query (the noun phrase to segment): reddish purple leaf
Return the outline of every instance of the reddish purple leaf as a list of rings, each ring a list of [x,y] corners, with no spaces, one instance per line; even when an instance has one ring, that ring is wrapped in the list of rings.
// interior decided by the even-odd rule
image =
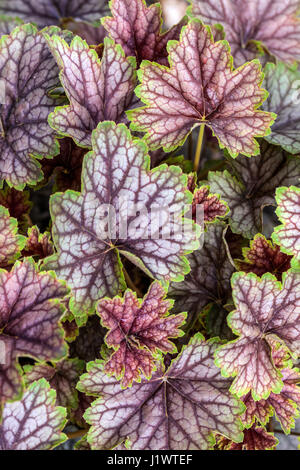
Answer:
[[[300,277],[299,272],[289,271],[283,274],[282,284],[272,275],[268,273],[259,278],[255,274],[235,273],[232,278],[233,296],[237,309],[228,315],[228,324],[239,338],[221,347],[216,354],[216,362],[226,376],[236,376],[230,389],[240,397],[251,391],[254,400],[267,399],[271,392],[278,393],[282,390],[283,386],[280,370],[276,368],[273,361],[268,337],[277,339],[288,348],[293,357],[297,357],[300,353],[300,325],[299,321],[300,307],[300,298],[298,294],[300,286]]]
[[[218,432],[237,442],[241,441],[243,437],[239,416],[243,409],[240,402],[228,392],[230,381],[222,376],[214,364],[213,355],[217,345],[215,341],[204,342],[202,337],[198,333],[172,362],[167,371],[160,365],[150,381],[144,380],[140,383],[134,383],[131,388],[122,389],[116,379],[104,374],[104,364],[100,361],[88,364],[88,373],[82,376],[78,388],[85,393],[101,397],[93,403],[91,407],[85,414],[85,418],[91,426],[87,439],[93,449],[110,449],[126,441],[126,446],[135,450],[188,450],[211,449],[216,441],[212,432]]]
[[[68,437],[61,432],[66,423],[66,411],[64,408],[55,406],[55,391],[50,389],[45,379],[41,379],[30,386],[20,401],[12,403],[6,403],[3,410],[2,419],[0,426],[0,450],[49,450],[64,442]]]
[[[39,261],[54,253],[54,248],[52,243],[50,239],[50,234],[46,232],[41,235],[37,226],[32,226],[28,231],[28,237],[26,241],[26,245],[22,251],[22,256],[25,257],[31,256],[35,258]]]
[[[274,450],[278,444],[278,440],[275,438],[273,433],[269,433],[262,427],[254,425],[249,429],[244,429],[244,440],[240,443],[236,443],[229,440],[223,437],[218,440],[218,446],[220,450],[239,450],[237,451],[245,450],[249,451],[264,450]]]
[[[109,375],[113,375],[121,381],[121,385],[125,388],[132,385],[132,381],[140,381],[141,372],[146,378],[150,378],[155,368],[155,354],[159,351],[173,353],[177,351],[174,345],[168,338],[175,338],[183,334],[180,328],[185,320],[185,314],[169,315],[168,311],[172,306],[173,302],[165,299],[166,292],[159,282],[154,282],[150,287],[148,292],[142,300],[137,299],[136,294],[130,290],[126,291],[123,298],[117,297],[113,299],[102,299],[96,307],[104,326],[110,330],[105,337],[106,344],[115,350],[106,364],[105,370]]]
[[[269,272],[277,277],[278,281],[282,279],[282,274],[290,269],[292,256],[289,256],[281,252],[279,245],[274,245],[261,234],[257,234],[250,243],[250,248],[243,248],[243,252],[244,260],[235,260],[235,263],[239,271],[243,271],[247,273],[252,272],[259,276]]]
[[[18,191],[13,188],[6,186],[4,189],[0,190],[0,205],[6,207],[9,211],[10,216],[16,218],[18,221],[20,231],[24,234],[27,234],[27,230],[31,223],[30,217],[29,215],[32,205],[29,199],[30,195],[28,191]]]
[[[213,194],[210,193],[209,186],[202,186],[193,193],[192,213],[193,219],[196,223],[197,205],[202,206],[204,222],[208,223],[215,222],[218,217],[223,218],[229,211],[228,204],[221,200],[219,195]]]
[[[170,68],[146,61],[142,62],[139,74],[141,84],[136,91],[137,95],[147,106],[126,113],[132,121],[132,130],[147,132],[146,139],[152,151],[162,146],[165,151],[171,151],[182,145],[192,130],[201,125],[207,125],[218,139],[220,147],[227,149],[232,157],[236,157],[239,153],[249,156],[259,154],[259,146],[254,137],[264,136],[270,133],[270,128],[276,115],[257,109],[266,98],[266,91],[261,88],[262,76],[261,67],[258,61],[253,61],[234,71],[227,41],[214,42],[209,28],[204,26],[199,20],[192,20],[182,30],[179,42],[171,41],[168,45]]]
[[[168,31],[162,34],[161,27],[162,22],[161,7],[158,3],[147,7],[145,0],[111,0],[110,6],[113,17],[107,17],[102,20],[102,23],[110,35],[117,43],[121,45],[127,56],[136,56],[138,65],[144,60],[154,61],[163,65],[168,65],[168,57],[167,44],[169,40],[178,40],[182,26],[186,25],[186,19],[184,18],[176,25]]]
[[[48,42],[61,71],[60,76],[61,81],[70,102],[69,106],[58,107],[49,117],[49,124],[60,134],[72,137],[79,146],[91,147],[91,133],[101,121],[128,122],[125,111],[131,108],[137,100],[134,93],[136,82],[135,59],[125,57],[121,47],[108,38],[104,39],[104,50],[101,62],[95,50],[91,49],[80,37],[75,37],[69,46],[65,40],[58,36],[48,37]]]
[[[63,357],[66,353],[66,348],[61,327],[59,321],[63,313],[63,308],[58,301],[68,294],[68,289],[54,277],[54,273],[38,273],[32,258],[27,258],[23,263],[17,262],[11,272],[0,271],[0,338],[2,356],[0,358],[0,403],[6,400],[14,400],[20,397],[23,388],[19,370],[18,357],[29,357],[46,361]]]
[[[300,23],[298,15],[299,9],[299,4],[298,0],[205,0],[192,0],[191,13],[207,24],[212,25],[219,22],[224,28],[226,34],[226,38],[229,42],[236,65],[240,65],[260,55],[266,51],[273,55],[278,59],[291,63],[295,60],[300,60]]]

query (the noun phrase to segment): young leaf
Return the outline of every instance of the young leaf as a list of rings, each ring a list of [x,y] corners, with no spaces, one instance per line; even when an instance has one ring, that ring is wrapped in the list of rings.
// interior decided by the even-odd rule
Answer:
[[[263,450],[273,450],[277,447],[278,442],[277,438],[275,438],[273,433],[268,433],[263,427],[254,425],[249,429],[244,429],[244,438],[242,442],[238,443],[233,442],[225,438],[221,438],[218,443],[219,448],[222,450],[239,450],[237,451],[246,450],[250,451]]]
[[[105,296],[111,297],[119,293],[125,286],[120,257],[120,253],[143,269],[153,278],[164,281],[175,280],[182,280],[189,267],[184,255],[198,247],[198,231],[191,220],[181,218],[186,205],[191,202],[191,194],[185,191],[187,179],[178,167],[162,165],[150,171],[146,145],[141,141],[132,139],[130,133],[124,124],[117,125],[108,121],[99,125],[92,135],[93,151],[86,155],[83,164],[82,193],[69,191],[52,195],[50,203],[53,225],[53,237],[58,253],[46,262],[46,268],[54,269],[59,277],[66,280],[71,288],[74,296],[71,309],[77,317],[85,317],[87,312],[92,313],[96,301]],[[153,229],[153,208],[160,213],[162,206],[174,215],[169,222],[163,217],[156,221],[154,234]],[[105,208],[109,213],[107,217],[102,214]]]
[[[269,99],[264,103],[263,108],[267,111],[275,112],[278,116],[271,130],[271,134],[265,138],[272,144],[279,145],[287,151],[293,154],[300,153],[300,121],[299,100],[300,74],[296,68],[291,69],[287,67],[282,63],[274,64],[268,63],[265,68],[265,73],[264,86],[269,92]]]
[[[37,261],[39,261],[54,253],[54,248],[52,243],[50,239],[50,234],[46,232],[41,235],[37,226],[32,226],[28,231],[28,237],[26,241],[26,245],[22,251],[22,256],[25,257],[31,256],[33,257],[37,257]]]
[[[296,60],[300,61],[300,23],[298,15],[299,9],[299,5],[298,0],[253,0],[249,1],[239,0],[192,0],[191,13],[202,20],[206,24],[212,25],[219,22],[224,28],[226,34],[226,38],[229,42],[236,65],[240,65],[267,51],[278,59],[291,63]]]
[[[132,121],[132,129],[146,132],[146,138],[150,148],[154,150],[162,146],[165,151],[171,151],[183,144],[187,137],[194,128],[204,124],[210,127],[213,133],[218,139],[221,148],[227,148],[232,157],[236,157],[239,153],[250,156],[258,154],[260,148],[254,137],[267,135],[270,131],[270,125],[274,122],[275,114],[257,110],[266,97],[266,91],[261,88],[262,76],[261,67],[258,61],[253,61],[234,71],[227,41],[214,42],[209,28],[197,20],[192,20],[182,30],[179,42],[171,41],[168,45],[170,69],[147,61],[142,63],[139,73],[141,84],[136,91],[146,106],[127,113]]]
[[[278,245],[274,245],[261,234],[257,234],[250,243],[250,248],[243,248],[243,252],[244,260],[235,260],[235,263],[239,271],[243,271],[247,273],[252,272],[260,277],[264,274],[268,272],[276,276],[278,280],[281,280],[282,274],[290,269],[291,265],[291,257],[280,251],[280,247]]]
[[[30,386],[24,395],[21,401],[10,403],[6,403],[3,410],[2,419],[0,426],[0,450],[49,450],[64,442],[67,438],[61,431],[64,427],[66,423],[66,409],[55,406],[55,391],[51,390],[45,379],[41,379]]]
[[[248,238],[253,238],[258,232],[262,232],[262,211],[265,206],[270,205],[275,205],[275,191],[278,186],[294,184],[298,182],[300,171],[300,162],[299,158],[291,157],[287,155],[277,147],[262,141],[260,155],[247,159],[239,157],[235,160],[230,160],[233,175],[226,170],[223,172],[210,172],[208,178],[210,186],[212,192],[220,194],[221,198],[228,203],[230,210],[229,219],[231,228],[234,233],[239,233]]]
[[[300,260],[300,188],[291,186],[290,188],[284,187],[278,188],[276,192],[276,200],[278,207],[276,213],[283,225],[276,227],[272,235],[273,241],[281,246],[281,250],[288,254],[295,256],[297,260]]]
[[[86,420],[92,426],[88,434],[88,441],[93,449],[109,449],[127,440],[128,445],[134,450],[159,450],[166,449],[183,450],[212,449],[215,440],[212,432],[219,432],[239,443],[243,437],[238,416],[242,411],[240,402],[228,392],[230,382],[221,376],[220,371],[214,366],[213,355],[217,345],[214,341],[204,342],[198,333],[171,364],[168,370],[164,373],[161,364],[150,381],[144,380],[139,384],[135,383],[132,387],[124,390],[115,379],[104,374],[103,365],[100,361],[88,364],[88,373],[82,376],[78,388],[86,393],[101,397],[93,403],[91,408],[85,413]]]
[[[300,389],[297,385],[300,381],[300,374],[298,369],[285,368],[281,371],[282,375],[283,387],[280,394],[271,393],[269,397],[266,400],[254,401],[250,392],[243,399],[243,401],[246,406],[246,410],[242,420],[247,427],[250,427],[256,418],[261,423],[265,425],[269,420],[270,416],[272,416],[274,411],[285,433],[289,433],[291,429],[295,424],[295,418],[299,418],[300,396]]]
[[[103,326],[109,329],[109,333],[105,337],[106,344],[115,350],[105,366],[105,372],[116,377],[124,388],[131,386],[133,381],[140,381],[141,372],[146,378],[150,378],[155,368],[154,355],[159,351],[172,353],[176,352],[176,348],[169,338],[175,338],[183,334],[179,327],[185,322],[185,314],[169,315],[168,311],[172,306],[173,302],[165,300],[166,292],[159,282],[154,282],[141,302],[131,290],[126,291],[123,298],[117,297],[113,299],[102,299],[97,306],[97,311],[101,318]]]
[[[192,213],[193,219],[196,223],[197,205],[201,205],[203,210],[203,214],[204,222],[208,223],[215,222],[218,217],[223,218],[229,211],[227,203],[221,200],[219,196],[220,195],[212,194],[210,192],[209,186],[202,186],[193,193]]]
[[[252,391],[253,400],[267,399],[271,392],[279,393],[283,386],[280,371],[275,367],[271,352],[271,347],[268,341],[268,337],[275,338],[286,346],[296,358],[300,353],[300,327],[299,323],[300,305],[300,299],[298,294],[300,286],[300,277],[298,272],[289,271],[283,275],[282,286],[275,277],[268,273],[259,278],[254,274],[236,273],[232,276],[233,296],[237,309],[228,315],[228,324],[239,338],[221,347],[216,354],[216,362],[226,376],[236,376],[230,390],[240,396]]]
[[[4,400],[14,400],[19,398],[23,388],[19,370],[18,357],[30,357],[45,361],[58,359],[67,354],[63,336],[63,331],[58,322],[63,313],[63,309],[58,300],[68,294],[68,289],[50,273],[38,273],[32,258],[27,258],[23,263],[17,262],[10,273],[0,270],[0,340],[2,345],[4,344],[5,357],[0,364],[0,403]]]
[[[26,184],[35,184],[42,179],[42,173],[39,165],[35,158],[50,157],[58,153],[58,145],[56,141],[54,132],[47,123],[48,115],[59,102],[57,98],[52,98],[48,93],[54,88],[59,85],[58,70],[43,34],[33,26],[28,24],[17,28],[8,36],[3,36],[0,43],[0,75],[1,89],[4,95],[0,105],[0,147],[1,151],[0,164],[0,181],[5,179],[9,185],[22,190]],[[57,29],[49,29],[49,34]]]
[[[1,0],[0,10],[0,14],[17,16],[27,22],[32,22],[37,24],[39,28],[52,25],[60,25],[63,21],[64,18],[74,18],[86,21],[95,21],[97,20],[108,12],[107,0],[58,0]]]
[[[107,120],[128,123],[125,113],[133,104],[136,100],[134,93],[136,82],[135,60],[131,58],[126,58],[121,47],[108,38],[104,40],[104,48],[103,57],[100,61],[96,52],[92,49],[78,36],[73,39],[70,46],[60,36],[52,36],[48,41],[54,56],[61,70],[60,78],[70,102],[70,105],[59,107],[49,116],[49,122],[52,127],[61,134],[72,137],[79,146],[91,147],[91,133],[97,127],[98,123]]]
[[[43,378],[49,382],[51,388],[56,391],[56,405],[65,407],[68,409],[72,408],[76,409],[78,405],[78,393],[75,387],[79,379],[79,377],[83,372],[85,368],[84,366],[84,362],[77,359],[65,359],[52,366],[47,364],[37,364],[32,367],[25,366],[24,369],[26,373],[25,379],[26,383],[30,384]]]
[[[230,279],[234,269],[229,260],[227,255],[226,248],[223,238],[223,233],[225,229],[225,224],[220,223],[210,224],[204,235],[204,246],[188,256],[188,260],[191,267],[191,271],[181,283],[170,283],[168,295],[170,298],[175,299],[174,312],[188,311],[187,325],[193,323],[206,305],[213,303],[224,305],[227,301],[230,294]]]
[[[180,23],[172,27],[169,31],[162,33],[161,28],[162,22],[161,7],[159,3],[147,7],[145,0],[111,0],[110,7],[113,17],[107,17],[102,19],[102,23],[114,40],[121,45],[127,56],[136,56],[138,65],[144,60],[154,61],[163,65],[168,65],[168,59],[167,44],[169,40],[178,40],[182,26],[186,25],[186,20],[184,17]]]
[[[6,208],[0,205],[0,267],[6,267],[19,257],[21,251],[25,245],[26,241],[25,237],[21,235],[18,235],[18,225],[17,220],[9,216],[9,212]]]

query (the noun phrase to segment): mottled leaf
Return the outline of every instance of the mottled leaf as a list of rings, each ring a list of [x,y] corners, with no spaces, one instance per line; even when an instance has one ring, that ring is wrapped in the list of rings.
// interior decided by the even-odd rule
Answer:
[[[164,374],[161,365],[150,381],[144,380],[139,384],[135,383],[132,387],[124,390],[114,378],[104,375],[103,364],[99,361],[88,365],[88,373],[82,376],[78,386],[81,391],[100,397],[85,414],[86,421],[92,426],[88,434],[88,441],[93,449],[109,449],[127,440],[128,446],[135,450],[160,450],[165,449],[182,450],[211,449],[215,440],[212,432],[218,432],[238,442],[242,441],[242,434],[238,416],[242,410],[241,405],[228,391],[229,383],[227,379],[223,378],[213,362],[213,354],[217,344],[213,341],[203,342],[201,335],[196,335],[173,362]]]
[[[92,49],[78,36],[73,39],[70,46],[61,37],[53,36],[47,40],[61,70],[60,78],[71,105],[56,108],[54,112],[49,117],[49,122],[52,127],[61,134],[72,137],[78,145],[91,147],[91,133],[97,127],[98,123],[107,120],[128,123],[125,111],[131,107],[136,100],[134,93],[136,82],[135,60],[131,58],[126,58],[121,47],[108,38],[104,40],[104,50],[101,62],[96,52]]]
[[[171,151],[183,144],[192,129],[203,124],[207,125],[218,139],[221,148],[227,148],[232,157],[236,157],[239,153],[250,156],[258,154],[259,148],[255,138],[270,133],[269,127],[274,121],[275,115],[257,109],[266,98],[266,91],[261,88],[262,76],[261,67],[258,61],[254,61],[236,70],[232,70],[232,59],[227,41],[221,41],[214,43],[210,30],[197,20],[192,20],[182,31],[179,42],[171,41],[168,45],[170,69],[145,60],[141,65],[139,76],[141,84],[135,92],[147,106],[126,113],[132,121],[132,129],[146,132],[146,139],[152,150],[163,147],[165,151]]]
[[[0,267],[6,267],[19,257],[20,253],[24,246],[26,242],[26,238],[23,236],[18,234],[18,224],[16,219],[10,217],[8,210],[4,207],[0,205]]]
[[[18,191],[13,188],[6,186],[4,189],[0,190],[0,204],[8,209],[10,215],[18,220],[19,228],[23,234],[27,234],[27,230],[31,223],[29,214],[32,206],[30,199],[30,195],[28,191]]]
[[[184,17],[180,23],[172,27],[169,31],[162,33],[161,28],[162,20],[161,7],[159,3],[155,3],[153,6],[147,7],[145,0],[111,0],[110,7],[113,17],[103,18],[102,23],[114,40],[121,45],[127,56],[136,56],[138,65],[144,60],[154,61],[163,65],[168,65],[168,57],[167,44],[169,40],[178,40],[182,26],[186,25],[186,20]]]
[[[97,311],[101,318],[103,326],[109,329],[105,339],[107,345],[115,350],[105,365],[105,372],[116,377],[124,388],[131,386],[133,381],[139,381],[142,373],[148,380],[155,369],[155,354],[159,351],[172,353],[176,352],[176,348],[169,338],[176,338],[182,334],[180,328],[185,320],[185,314],[169,315],[168,310],[172,307],[173,302],[165,299],[166,292],[159,282],[153,282],[143,300],[139,300],[134,292],[128,289],[125,293],[123,299],[119,297],[112,299],[102,299],[97,306]]]
[[[66,407],[67,409],[74,408],[76,409],[78,405],[78,392],[75,388],[80,376],[84,370],[84,362],[77,359],[65,359],[53,365],[46,364],[37,364],[33,366],[25,366],[24,369],[26,373],[25,379],[26,383],[30,384],[43,378],[49,382],[51,388],[56,391],[56,405]]]
[[[19,371],[18,357],[30,357],[40,360],[58,359],[66,355],[66,347],[64,341],[62,328],[59,324],[59,320],[63,313],[63,309],[58,300],[68,294],[68,289],[54,277],[54,273],[38,273],[32,258],[27,258],[23,263],[17,262],[10,273],[0,270],[0,341],[4,348],[4,356],[0,362],[0,401],[18,399],[22,391],[22,382]]]
[[[236,443],[229,440],[225,438],[220,438],[218,445],[221,450],[239,450],[237,451],[245,450],[249,451],[264,450],[273,450],[277,447],[278,442],[277,438],[275,438],[273,433],[268,433],[263,427],[254,425],[249,429],[244,429],[244,440],[240,443]]]
[[[201,206],[203,211],[203,218],[205,223],[215,222],[218,217],[223,218],[229,211],[228,204],[221,200],[220,199],[219,195],[213,194],[210,193],[209,186],[202,186],[195,191],[193,195],[192,212],[193,220],[198,221],[196,220],[197,210],[197,206]]]
[[[26,184],[35,184],[42,179],[42,173],[39,165],[35,158],[50,157],[58,153],[58,145],[55,139],[55,134],[48,124],[48,115],[60,101],[50,96],[49,92],[59,84],[58,69],[42,32],[38,32],[34,26],[28,24],[17,28],[8,36],[3,36],[0,43],[0,83],[1,87],[0,122],[0,180],[6,180],[9,185],[22,190]],[[49,34],[55,32],[56,28],[48,30]]]
[[[271,352],[271,348],[267,337],[276,338],[286,346],[295,358],[300,354],[300,325],[299,321],[300,307],[300,299],[298,294],[300,286],[300,273],[291,271],[283,274],[283,280],[282,284],[272,275],[267,273],[260,278],[254,274],[236,273],[232,276],[233,296],[237,309],[230,313],[228,317],[228,324],[239,338],[236,340],[221,347],[216,354],[216,363],[222,368],[222,372],[228,376],[235,376],[230,390],[240,396],[244,395],[251,390],[254,400],[267,399],[271,392],[279,393],[283,386],[281,371],[275,367]]]
[[[278,188],[276,192],[276,201],[278,205],[276,212],[279,219],[283,224],[277,227],[276,227],[272,236],[273,241],[281,246],[281,250],[288,254],[295,256],[297,260],[300,260],[300,188],[291,186],[290,188],[284,187]]]
[[[242,234],[248,238],[253,238],[258,232],[262,232],[262,211],[265,206],[270,205],[275,205],[275,191],[278,186],[294,184],[298,182],[300,171],[300,159],[289,156],[279,148],[266,143],[262,141],[260,155],[247,159],[239,156],[235,161],[231,160],[230,164],[232,169],[230,174],[226,169],[224,172],[210,172],[208,177],[211,191],[220,194],[221,198],[228,203],[230,209],[229,218],[231,228],[233,232]]]
[[[92,137],[94,151],[86,155],[83,165],[82,193],[69,192],[55,194],[51,197],[50,206],[53,224],[53,237],[58,253],[46,263],[46,267],[55,270],[59,278],[65,279],[72,290],[74,297],[71,308],[76,317],[86,318],[86,313],[92,313],[96,301],[105,296],[111,297],[119,293],[125,286],[120,258],[121,254],[140,267],[154,278],[162,281],[181,280],[190,267],[183,255],[199,247],[198,231],[191,220],[182,218],[183,211],[187,209],[186,204],[191,202],[191,194],[185,191],[186,185],[186,178],[178,167],[162,165],[150,172],[146,146],[142,141],[133,140],[124,124],[117,125],[110,122],[99,124]],[[167,221],[163,213],[161,217],[153,216],[153,212],[160,214],[163,207],[174,216]]]
[[[22,251],[22,256],[25,257],[31,256],[35,258],[39,261],[53,254],[54,250],[53,245],[50,239],[50,234],[46,232],[41,235],[37,226],[32,226],[28,231],[28,237],[24,248]]]
[[[98,20],[108,12],[108,4],[107,0],[79,0],[1,0],[0,9],[0,14],[18,16],[26,22],[34,22],[41,28],[45,26],[56,25],[63,23],[64,18],[72,18],[88,21],[94,21]]]
[[[275,112],[278,116],[271,130],[271,134],[265,138],[272,144],[279,145],[287,151],[293,154],[300,153],[300,119],[299,102],[300,74],[296,68],[290,69],[282,63],[274,64],[268,63],[265,68],[265,72],[264,87],[268,90],[269,94],[268,100],[264,103],[263,107],[266,111]]]
[[[295,60],[300,60],[300,23],[298,15],[299,11],[299,0],[192,0],[191,13],[209,25],[220,23],[224,28],[226,34],[226,38],[229,42],[236,65],[240,65],[267,51],[281,61],[292,62]]]
[[[259,276],[269,272],[277,277],[280,281],[283,273],[290,269],[291,265],[291,257],[280,251],[280,247],[278,245],[274,245],[261,234],[257,234],[250,243],[250,248],[243,248],[243,252],[244,260],[235,260],[235,263],[239,271],[243,271],[247,273],[252,272]]]
[[[41,379],[30,386],[24,395],[21,401],[6,404],[3,411],[0,427],[0,450],[50,450],[63,442],[68,438],[61,432],[66,422],[66,409],[55,406],[55,391],[50,389],[45,379]]]
[[[187,257],[191,267],[191,271],[181,283],[170,283],[168,296],[175,300],[174,311],[177,312],[188,311],[187,326],[193,324],[205,306],[209,304],[226,304],[231,290],[230,283],[230,279],[234,269],[229,260],[227,255],[226,248],[223,238],[223,233],[225,229],[225,224],[217,223],[208,226],[207,232],[204,235],[204,242],[203,247],[194,252]]]

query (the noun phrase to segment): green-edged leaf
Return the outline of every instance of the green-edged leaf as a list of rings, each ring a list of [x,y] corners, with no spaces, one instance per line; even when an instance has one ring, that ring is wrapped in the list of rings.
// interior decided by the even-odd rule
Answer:
[[[131,386],[133,381],[140,381],[141,373],[149,379],[155,369],[155,356],[159,351],[172,353],[176,352],[176,348],[169,338],[175,338],[184,334],[180,329],[185,320],[185,314],[169,315],[169,310],[172,306],[173,302],[165,299],[166,292],[159,282],[153,282],[143,300],[139,300],[134,292],[128,289],[125,293],[123,299],[119,297],[112,299],[101,299],[97,306],[97,311],[101,318],[102,323],[109,331],[105,338],[106,344],[115,350],[105,365],[105,372],[116,377],[124,388]]]
[[[69,47],[66,41],[58,36],[48,37],[48,42],[61,71],[60,78],[71,105],[59,107],[49,116],[49,122],[53,129],[64,135],[72,137],[78,145],[91,147],[91,134],[100,122],[108,120],[128,123],[125,111],[131,108],[137,100],[134,94],[136,82],[135,60],[131,58],[126,58],[121,47],[108,38],[104,40],[104,50],[101,62],[96,52],[88,47],[86,42],[77,36],[72,41]]]
[[[61,358],[66,355],[66,348],[61,327],[59,321],[63,313],[63,308],[59,300],[68,294],[68,289],[56,279],[53,273],[38,273],[32,258],[27,258],[23,263],[17,262],[10,273],[0,270],[0,343],[1,347],[0,364],[0,401],[18,399],[22,391],[22,381],[20,375],[18,361],[18,357],[30,357],[40,360],[53,360]]]
[[[76,359],[65,359],[53,365],[45,364],[37,364],[32,367],[24,367],[26,374],[25,379],[26,383],[30,384],[43,378],[49,382],[51,388],[56,391],[56,404],[63,407],[76,409],[78,405],[78,393],[75,387],[79,379],[79,377],[83,372],[85,368],[85,365],[83,361]]]
[[[25,245],[26,241],[25,237],[21,235],[18,235],[18,224],[16,219],[9,216],[9,211],[4,207],[0,205],[0,267],[6,267],[19,257],[21,251]]]
[[[24,23],[17,17],[12,17],[4,16],[0,15],[0,36],[10,34],[13,30],[16,27]],[[0,4],[0,8],[1,10],[1,6]]]
[[[0,450],[49,450],[64,442],[67,438],[61,431],[64,427],[66,423],[66,411],[64,408],[55,406],[55,391],[50,389],[45,379],[41,379],[30,386],[20,402],[8,403],[4,406],[0,428]]]
[[[269,433],[261,426],[254,425],[249,429],[244,429],[244,440],[240,443],[236,443],[229,440],[225,438],[218,439],[218,446],[220,450],[239,450],[237,451],[245,450],[249,451],[264,450],[274,450],[279,442],[273,433]]]
[[[262,76],[261,67],[258,61],[254,61],[236,70],[232,69],[232,59],[227,41],[214,42],[210,30],[197,20],[192,20],[182,31],[179,42],[171,41],[168,45],[170,68],[146,61],[142,62],[139,74],[141,84],[137,90],[137,94],[147,106],[126,113],[132,121],[132,129],[146,132],[146,139],[151,149],[163,147],[165,151],[171,151],[183,144],[192,129],[203,124],[209,126],[219,142],[221,148],[227,148],[232,157],[236,157],[239,153],[250,156],[258,154],[260,148],[254,137],[268,135],[270,126],[274,121],[275,115],[257,109],[266,98],[266,91],[261,88]]]
[[[236,64],[240,65],[266,52],[268,52],[278,59],[291,63],[295,60],[300,60],[300,37],[299,4],[298,0],[192,0],[191,12],[197,17],[201,19],[207,24],[212,25],[218,22],[223,26],[232,51],[233,56]]]
[[[231,228],[234,233],[240,233],[249,238],[253,238],[258,232],[262,232],[262,211],[265,206],[270,205],[275,205],[275,191],[278,186],[285,185],[295,184],[299,181],[300,167],[300,159],[296,157],[292,157],[287,155],[277,147],[266,143],[262,141],[260,154],[249,159],[238,157],[235,161],[231,160],[230,163],[232,169],[230,174],[226,169],[224,172],[210,172],[208,177],[210,185],[211,191],[220,194],[221,198],[228,203],[230,210],[229,218]]]
[[[183,220],[182,216],[187,204],[191,202],[191,194],[186,191],[186,178],[178,167],[162,165],[150,171],[146,145],[141,140],[133,140],[125,125],[106,122],[99,125],[92,135],[93,150],[84,157],[81,194],[70,191],[53,195],[50,202],[53,225],[53,237],[58,253],[46,262],[46,267],[55,270],[59,278],[65,279],[71,288],[74,296],[72,307],[73,313],[78,317],[85,318],[87,312],[92,313],[96,301],[104,296],[112,297],[120,292],[125,286],[120,257],[120,253],[143,269],[154,278],[166,282],[173,279],[182,280],[189,267],[184,255],[198,247],[198,229],[190,219]],[[167,221],[164,214],[158,218],[153,213],[160,215],[163,208],[173,215]]]
[[[201,186],[200,188],[196,189],[193,195],[192,212],[193,220],[197,221],[197,206],[201,206],[203,213],[203,218],[205,223],[215,222],[218,218],[222,218],[226,216],[229,211],[227,203],[221,200],[219,194],[211,194],[209,186]]]
[[[15,28],[9,36],[3,36],[0,43],[0,83],[1,87],[0,122],[0,180],[6,180],[9,185],[22,190],[26,184],[35,184],[42,179],[42,173],[39,165],[35,158],[50,157],[58,153],[58,145],[56,141],[54,132],[47,123],[48,115],[60,101],[56,98],[51,97],[49,93],[53,88],[59,86],[58,69],[42,32],[38,32],[34,26],[28,24]],[[55,32],[56,28],[48,30],[49,34]]]
[[[163,33],[161,31],[162,20],[161,7],[159,3],[147,7],[145,0],[111,0],[110,7],[113,17],[103,18],[102,23],[114,40],[122,46],[127,56],[136,56],[138,65],[144,60],[154,61],[163,65],[168,65],[168,59],[167,44],[169,40],[178,40],[182,26],[186,24],[186,19],[184,18],[167,32]]]
[[[252,391],[253,400],[267,399],[271,392],[279,393],[283,386],[280,370],[276,368],[267,337],[275,338],[286,346],[295,358],[300,354],[300,298],[298,293],[300,288],[300,276],[298,272],[289,271],[284,273],[282,285],[275,277],[268,273],[259,278],[255,274],[235,273],[232,278],[233,296],[237,309],[229,314],[228,322],[234,333],[240,337],[238,339],[221,347],[216,354],[216,362],[222,369],[223,373],[227,376],[236,376],[230,390],[240,396]]]
[[[276,227],[272,236],[273,241],[281,246],[281,250],[288,254],[295,256],[297,260],[300,260],[300,188],[295,187],[282,187],[277,189],[276,194],[276,201],[278,205],[276,212],[282,224],[278,227]]]
[[[54,252],[54,248],[52,243],[50,239],[50,234],[47,232],[41,234],[37,226],[32,226],[28,231],[28,237],[24,248],[22,251],[22,256],[25,257],[31,256],[39,261],[53,254]]]
[[[78,386],[81,391],[100,397],[85,414],[86,421],[92,426],[88,434],[88,441],[93,449],[110,449],[125,441],[129,447],[135,450],[160,450],[165,449],[182,450],[209,449],[213,447],[215,439],[212,432],[218,432],[240,443],[242,438],[239,416],[242,410],[240,402],[228,392],[230,382],[221,376],[213,361],[213,354],[217,344],[211,341],[205,344],[200,335],[196,335],[173,362],[164,374],[161,365],[150,381],[144,380],[139,384],[135,384],[130,388],[123,390],[115,379],[104,374],[103,365],[100,361],[88,365],[88,373],[82,376]]]
[[[287,151],[293,154],[300,153],[300,119],[299,102],[300,74],[296,68],[290,69],[282,63],[274,64],[268,63],[265,68],[265,74],[264,85],[270,94],[268,100],[264,103],[263,107],[266,111],[275,112],[278,116],[271,129],[271,134],[265,138],[272,144],[279,145]]]
[[[248,272],[252,272],[259,276],[261,276],[268,272],[276,276],[278,280],[281,280],[282,274],[291,268],[291,256],[287,255],[281,251],[279,245],[274,245],[261,234],[257,234],[250,243],[250,248],[243,248],[243,252],[244,260],[235,260],[235,263],[239,271]]]

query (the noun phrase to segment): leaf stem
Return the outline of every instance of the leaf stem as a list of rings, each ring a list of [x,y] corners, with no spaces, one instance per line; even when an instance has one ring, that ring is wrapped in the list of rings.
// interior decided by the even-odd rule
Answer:
[[[78,430],[74,432],[66,433],[66,434],[69,440],[70,439],[75,439],[81,437],[87,433],[88,431],[88,429],[82,429]]]
[[[124,267],[123,266],[124,277],[125,275],[125,280],[128,286],[132,290],[136,292],[139,298],[142,298],[143,296],[142,292],[140,290],[134,283],[130,277],[130,276]]]
[[[198,138],[197,145],[194,162],[194,171],[198,172],[198,169],[200,161],[202,147],[204,134],[205,124],[206,123],[202,123],[200,126]]]

